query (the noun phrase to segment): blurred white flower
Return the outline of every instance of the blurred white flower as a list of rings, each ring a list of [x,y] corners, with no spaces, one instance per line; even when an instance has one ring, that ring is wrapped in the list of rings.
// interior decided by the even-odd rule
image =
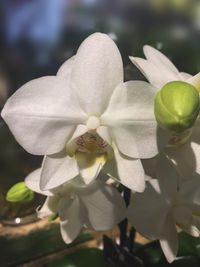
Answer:
[[[200,232],[200,178],[197,174],[191,177],[185,182],[179,177],[172,163],[166,159],[162,154],[157,163],[156,171],[157,173],[157,179],[152,179],[146,182],[146,190],[142,193],[135,193],[128,209],[128,218],[139,233],[151,240],[159,239],[163,251],[168,261],[172,262],[177,255],[178,247],[178,239],[176,225],[180,227],[188,233],[194,236],[199,236]]]
[[[110,229],[126,217],[126,208],[125,203],[119,192],[113,186],[107,185],[102,181],[101,182],[100,177],[88,185],[82,184],[79,178],[74,179],[50,191],[41,191],[39,185],[41,169],[37,169],[26,177],[25,181],[27,186],[34,191],[48,196],[43,206],[38,212],[38,216],[42,218],[52,214],[53,213],[58,213],[60,218],[61,233],[63,240],[67,243],[71,243],[78,235],[83,227],[96,230],[98,231]]]
[[[42,190],[52,189],[80,174],[86,184],[96,178],[103,166],[106,173],[114,177],[126,186],[136,191],[143,191],[145,186],[143,169],[139,158],[151,158],[158,153],[157,124],[154,117],[153,106],[155,92],[154,88],[146,82],[134,81],[123,83],[123,68],[121,56],[114,42],[106,34],[96,33],[87,38],[81,45],[76,55],[65,62],[58,71],[57,76],[48,76],[33,80],[21,87],[7,102],[2,112],[2,116],[6,121],[17,140],[28,152],[38,155],[46,155],[43,161],[40,184]],[[161,133],[159,143],[166,136]]]

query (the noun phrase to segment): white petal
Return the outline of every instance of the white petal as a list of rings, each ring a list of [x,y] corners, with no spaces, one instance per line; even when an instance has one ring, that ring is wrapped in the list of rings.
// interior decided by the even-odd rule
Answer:
[[[200,90],[200,72],[198,73],[194,76],[186,80],[186,82],[191,84],[196,87],[199,92]]]
[[[68,244],[70,243],[77,237],[81,230],[83,225],[83,220],[82,222],[80,203],[79,198],[75,196],[71,198],[67,197],[66,198],[62,198],[59,203],[58,210],[60,218],[60,220],[61,234],[64,241]]]
[[[115,137],[116,143],[120,151],[124,154],[130,157],[144,159],[151,158],[157,155],[166,145],[169,139],[169,133],[160,128],[153,122],[145,122],[143,123],[135,123],[133,127],[115,128],[112,129],[113,134]]]
[[[37,216],[41,219],[47,216],[52,215],[52,213],[53,213],[57,212],[57,208],[58,200],[57,196],[50,196],[46,198],[45,202],[42,207],[41,209],[37,210]]]
[[[25,179],[25,184],[26,182],[27,187],[36,192],[44,195],[51,196],[53,195],[53,193],[49,191],[44,191],[40,189],[40,182],[41,172],[41,168],[39,169],[37,169],[29,174]]]
[[[151,62],[157,66],[158,68],[162,67],[171,72],[173,72],[177,74],[179,73],[178,69],[175,66],[165,55],[158,50],[153,47],[152,47],[148,45],[144,45],[143,49],[144,53],[145,57],[146,55],[147,60]]]
[[[110,133],[114,136],[113,140],[114,139],[118,148],[120,152],[127,156],[131,157],[135,159],[144,158],[140,156],[140,152],[142,152],[142,155],[145,155],[149,148],[151,151],[151,146],[147,145],[143,147],[142,151],[138,151],[141,150],[138,145],[140,144],[138,144],[139,142],[143,144],[143,140],[144,141],[146,145],[146,135],[148,131],[150,128],[148,127],[144,128],[148,125],[146,123],[141,126],[138,122],[138,125],[130,126],[112,128]],[[138,141],[140,141],[137,143],[135,138],[138,134],[140,134],[139,136],[140,140],[137,140]],[[142,133],[143,128],[147,129],[146,130],[144,135],[143,136],[143,131]],[[152,157],[156,154],[157,154],[157,149],[156,152],[152,154],[151,158]]]
[[[200,146],[199,139],[197,144],[194,140],[194,143],[192,139],[191,141],[191,148],[193,152],[195,160],[193,163],[194,166],[195,164],[195,170],[199,175],[200,173],[200,163],[199,159],[200,151]],[[188,160],[191,164],[191,160],[192,159]],[[190,177],[189,175],[188,178]]]
[[[175,222],[174,222],[172,217],[169,215],[166,220],[165,224],[165,228],[164,237],[160,240],[160,244],[163,251],[168,262],[171,263],[175,258],[177,254],[178,250],[178,238],[176,230]]]
[[[33,80],[27,83],[14,93],[8,100],[2,112],[2,116],[9,126],[10,129],[19,143],[30,153],[40,155],[56,153],[62,149],[67,141],[71,136],[74,130],[74,126],[85,121],[86,117],[82,110],[80,108],[76,98],[73,94],[65,80],[57,77],[50,76]]]
[[[184,230],[184,226],[186,229],[191,225],[192,219],[192,210],[188,207],[184,205],[178,205],[174,207],[173,208],[173,216],[175,220],[176,223],[181,225],[179,226]],[[183,227],[181,227],[182,224]]]
[[[139,81],[131,81],[120,85],[117,87],[112,96],[108,107],[104,114],[101,116],[101,120],[104,125],[109,125],[112,129],[112,133],[114,136],[119,150],[125,155],[136,158],[147,158],[154,157],[162,147],[167,144],[169,137],[169,133],[158,128],[154,113],[154,100],[157,90],[156,88],[145,82]]]
[[[100,171],[105,163],[106,159],[106,154],[100,154],[100,155],[93,153],[89,153],[77,152],[75,157],[76,157],[77,162],[79,169],[80,176],[81,176],[86,184],[88,184],[97,177]]]
[[[189,230],[190,230],[189,234],[196,237],[200,237],[200,216],[197,216],[193,215],[193,224],[190,228]]]
[[[42,168],[40,184],[40,186],[42,190],[46,190],[54,188],[68,181],[78,175],[79,172],[75,158],[67,156],[65,150],[64,150],[59,153],[48,156],[45,157],[43,161]]]
[[[190,225],[189,229],[185,229],[187,230],[184,229],[184,231],[190,235],[194,237],[200,237],[200,232],[198,228],[199,227],[197,227],[194,225]]]
[[[97,128],[97,134],[110,145],[111,145],[112,141],[112,139],[110,135],[108,127],[104,126],[101,126]]]
[[[88,114],[99,115],[104,111],[108,103],[110,97],[113,91],[118,84],[123,81],[123,69],[122,60],[118,49],[114,42],[107,35],[99,33],[95,33],[88,37],[80,46],[76,55],[75,60],[73,67],[72,73],[71,84],[76,90],[83,108]]]
[[[75,56],[73,56],[67,60],[62,64],[57,73],[57,76],[60,76],[64,78],[69,82],[70,76],[72,71],[73,63],[74,65]]]
[[[176,166],[177,170],[183,178],[184,179],[190,179],[192,174],[196,172],[200,174],[200,162],[198,159],[200,155],[200,145],[199,140],[200,128],[198,127],[193,127],[193,132],[189,140],[184,144],[177,147],[169,147],[165,149],[165,153],[169,158]]]
[[[133,225],[139,233],[151,240],[158,239],[162,237],[165,230],[164,228],[167,215],[170,210],[170,206],[161,193],[158,182],[155,178],[150,181],[146,182],[146,187],[144,193],[135,193],[128,208],[128,218]]]
[[[141,58],[135,57],[129,57],[132,62],[143,74],[150,83],[159,89],[160,89],[167,83],[171,81],[177,80],[181,80],[180,79],[179,75],[166,69],[165,66],[162,65],[159,67],[150,61]]]
[[[166,158],[164,154],[161,153],[158,158],[157,162],[156,171],[157,178],[159,182],[160,189],[163,196],[164,197],[170,202],[172,201],[174,197],[177,192],[178,176],[174,164]]]
[[[155,121],[154,112],[154,99],[158,90],[158,89],[154,87],[148,83],[143,81],[131,81],[119,84],[113,93],[106,111],[102,114],[101,118],[102,124],[108,124],[113,126],[118,125],[130,125],[137,121],[147,120],[151,120]]]
[[[104,172],[110,176],[116,179],[121,183],[127,187],[135,191],[139,192],[143,192],[145,187],[145,180],[144,171],[140,160],[129,158],[119,152],[115,145],[113,145],[114,153],[114,157],[110,160],[107,161],[103,169]]]
[[[188,203],[193,204],[191,203],[199,205],[200,203],[200,176],[199,174],[195,174],[192,176],[191,174],[190,178],[182,183],[181,184],[179,192],[179,194],[183,197],[181,198],[187,200]]]
[[[180,77],[181,75],[181,80],[186,81],[191,78],[192,78],[192,75],[184,72],[179,72]]]
[[[192,174],[195,169],[195,164],[194,166],[195,161],[195,158],[190,147],[189,143],[187,144],[185,144],[179,147],[169,147],[165,149],[165,152],[168,157],[175,165],[180,175],[185,179],[189,179],[191,174]],[[188,156],[189,154],[189,158]]]
[[[107,185],[100,181],[94,181],[91,185],[84,188],[79,189],[78,194],[83,207],[83,211],[85,215],[86,225],[89,229],[93,229],[98,231],[110,229],[124,219],[126,215],[126,208],[125,203],[119,192],[113,187]]]

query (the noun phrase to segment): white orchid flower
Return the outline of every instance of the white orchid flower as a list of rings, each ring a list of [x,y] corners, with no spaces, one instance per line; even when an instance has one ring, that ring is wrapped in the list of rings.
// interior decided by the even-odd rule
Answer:
[[[199,73],[194,76],[190,74],[183,72],[179,72],[178,70],[172,62],[162,53],[158,50],[146,44],[143,48],[144,56],[145,54],[146,59],[131,56],[130,59],[135,66],[140,70],[149,82],[157,88],[160,89],[167,83],[171,81],[183,81],[193,85],[194,86],[200,91],[200,73]]]
[[[147,238],[153,240],[159,239],[163,251],[168,261],[172,262],[177,255],[178,247],[178,239],[176,225],[180,227],[188,233],[194,236],[199,236],[200,232],[200,179],[199,175],[195,175],[187,181],[179,183],[180,178],[177,173],[172,163],[162,156],[158,159],[158,165],[156,169],[157,173],[157,179],[152,179],[146,182],[146,190],[142,193],[135,193],[128,209],[128,218],[138,232]]]
[[[26,177],[25,181],[26,185],[32,190],[36,192],[41,193],[48,196],[43,206],[38,212],[38,216],[41,218],[45,217],[54,213],[58,213],[60,218],[61,233],[63,240],[67,243],[71,243],[78,235],[83,227],[99,231],[110,229],[126,217],[126,207],[123,199],[117,189],[112,186],[106,185],[102,180],[101,182],[100,177],[88,185],[82,183],[76,178],[50,191],[41,191],[39,186],[40,180],[41,169],[37,169]]]
[[[160,89],[167,83],[171,81],[184,81],[196,87],[200,92],[200,72],[194,76],[187,73],[179,72],[172,62],[164,55],[159,51],[152,47],[147,45],[145,45],[143,49],[146,59],[139,58],[135,57],[130,57],[131,61],[137,66],[151,84]],[[169,159],[171,159],[176,166],[178,171],[183,177],[183,179],[188,179],[192,173],[198,172],[200,175],[200,165],[198,160],[200,153],[200,143],[198,137],[200,133],[200,120],[198,117],[193,127],[182,133],[173,133],[169,141],[169,144],[165,151]]]
[[[106,34],[96,33],[87,38],[81,45],[76,55],[65,62],[58,71],[57,76],[48,76],[33,80],[21,87],[7,102],[2,112],[2,116],[6,121],[18,142],[30,153],[38,155],[46,155],[42,165],[40,186],[43,191],[54,188],[78,175],[82,177],[86,185],[96,178],[103,166],[105,172],[119,180],[124,185],[136,191],[143,191],[145,186],[143,169],[139,158],[151,158],[158,153],[157,134],[157,124],[154,117],[153,104],[155,93],[154,88],[146,82],[134,81],[123,83],[123,68],[121,56],[114,42]],[[164,138],[163,132],[159,137]]]

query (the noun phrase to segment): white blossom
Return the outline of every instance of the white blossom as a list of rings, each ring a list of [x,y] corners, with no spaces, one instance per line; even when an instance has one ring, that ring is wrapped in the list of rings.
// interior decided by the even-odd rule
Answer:
[[[97,33],[88,37],[80,46],[76,55],[65,62],[59,70],[56,76],[48,76],[33,80],[27,83],[14,93],[7,102],[2,112],[2,116],[17,140],[28,152],[38,155],[45,155],[42,166],[40,186],[43,191],[54,188],[80,174],[86,185],[95,179],[103,167],[104,172],[117,179],[126,186],[136,191],[143,191],[145,186],[143,169],[139,159],[153,157],[158,153],[159,147],[165,138],[165,134],[161,132],[159,142],[157,141],[158,131],[153,109],[155,90],[150,84],[140,81],[123,82],[123,68],[121,56],[114,42],[105,34]]]
[[[39,185],[41,169],[37,169],[26,177],[25,181],[27,186],[32,190],[47,196],[47,198],[43,206],[38,212],[38,217],[43,218],[54,213],[58,213],[60,218],[60,225],[62,238],[67,243],[71,243],[78,235],[83,227],[99,231],[110,229],[126,217],[126,208],[124,200],[118,191],[113,186],[107,185],[102,181],[100,177],[88,185],[82,183],[79,177],[49,191],[41,191]]]
[[[178,247],[178,239],[176,226],[178,226],[188,233],[194,236],[199,236],[200,222],[200,178],[197,173],[184,182],[177,172],[172,163],[166,159],[163,155],[160,155],[156,167],[156,179],[149,179],[146,183],[146,190],[142,193],[135,193],[128,209],[128,218],[138,232],[147,238],[153,240],[159,239],[160,241],[161,247],[168,261],[172,262],[177,255]]]

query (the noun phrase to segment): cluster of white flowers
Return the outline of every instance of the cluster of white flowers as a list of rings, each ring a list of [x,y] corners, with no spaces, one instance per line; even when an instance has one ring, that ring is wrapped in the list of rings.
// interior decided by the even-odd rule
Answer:
[[[193,123],[193,127],[179,133],[164,129],[159,126],[154,111],[154,104],[156,96],[165,85],[172,81],[181,82],[196,92],[200,86],[200,73],[193,77],[186,73],[179,72],[176,68],[165,56],[155,49],[149,46],[144,46],[144,52],[147,59],[129,57],[150,82],[138,81],[132,81],[124,82],[122,60],[118,49],[114,42],[105,34],[95,33],[88,37],[81,45],[76,54],[62,65],[56,76],[49,76],[36,79],[27,83],[14,93],[7,101],[2,111],[2,116],[17,140],[29,153],[44,156],[41,168],[31,173],[25,180],[28,187],[34,191],[47,195],[47,200],[38,213],[40,218],[56,212],[60,216],[61,233],[65,242],[70,243],[76,238],[83,226],[90,229],[101,230],[109,229],[127,217],[139,233],[150,239],[159,239],[167,260],[172,262],[178,251],[176,225],[194,236],[199,236],[200,222],[200,164],[197,159],[200,152],[200,139],[198,135],[200,125],[198,119]],[[120,183],[134,191],[128,210],[121,195],[118,191],[116,185]],[[181,113],[180,102],[189,101],[188,95],[184,92],[178,105],[178,113]],[[185,125],[183,119],[192,117],[184,113],[181,120],[175,119]],[[199,112],[199,97],[195,109],[195,114]],[[192,108],[183,107],[190,113]],[[108,179],[114,182],[108,184]],[[196,120],[196,115],[191,118]],[[177,98],[176,93],[173,102]]]

